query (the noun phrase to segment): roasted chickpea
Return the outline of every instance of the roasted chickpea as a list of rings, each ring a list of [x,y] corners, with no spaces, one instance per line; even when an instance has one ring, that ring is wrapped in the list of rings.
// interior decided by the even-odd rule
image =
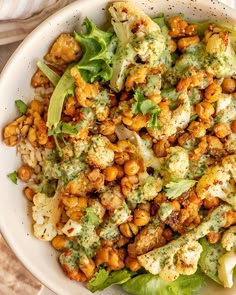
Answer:
[[[119,165],[123,165],[124,163],[130,159],[130,157],[128,153],[126,152],[116,152],[115,155],[115,163]]]
[[[222,92],[222,88],[219,84],[215,83],[213,83],[209,85],[205,90],[205,99],[209,102],[215,102],[219,99]]]
[[[116,167],[118,170],[117,179],[121,179],[124,175],[124,171],[123,166],[119,165],[116,165]]]
[[[219,138],[215,136],[207,136],[207,141],[209,149],[223,149],[223,145]]]
[[[128,238],[130,238],[134,235],[133,234],[130,228],[129,223],[124,223],[122,224],[121,224],[119,228],[121,233],[124,234],[122,235]]]
[[[206,235],[208,241],[212,244],[214,244],[218,242],[220,238],[221,235],[220,232],[211,232]]]
[[[233,120],[231,123],[231,131],[234,133],[236,133],[236,120]]]
[[[129,180],[128,177],[126,177],[126,176],[122,178],[121,181],[121,189],[124,196],[126,197],[131,193],[133,185]]]
[[[127,256],[125,260],[125,266],[130,269],[130,270],[134,272],[138,271],[141,267],[137,258],[133,258],[129,256]]]
[[[189,36],[191,37],[186,37],[179,39],[177,45],[179,50],[182,51],[189,47],[189,46],[197,44],[200,42],[200,38],[197,36]]]
[[[161,118],[166,116],[169,111],[169,101],[167,100],[168,101],[163,101],[158,104],[159,108],[160,108],[161,112],[159,116]]]
[[[137,174],[140,169],[140,167],[137,162],[137,161],[131,159],[131,160],[126,161],[124,165],[124,170],[125,174],[130,176],[135,175]]]
[[[117,167],[115,166],[111,166],[106,168],[103,170],[104,177],[105,175],[105,180],[110,182],[115,180],[117,178],[118,172],[119,172]]]
[[[224,226],[226,228],[230,227],[230,226],[235,224],[236,222],[236,212],[232,211],[228,211],[227,213],[226,211],[226,222]]]
[[[236,81],[234,79],[230,78],[224,78],[224,79],[221,86],[222,86],[222,91],[225,93],[233,93],[236,89]]]
[[[137,184],[139,181],[139,177],[136,175],[127,175],[127,177],[130,183],[133,184]]]
[[[130,239],[131,238],[128,238],[122,235],[119,235],[119,239],[120,240],[116,241],[116,245],[120,248],[129,243]],[[122,248],[123,249],[125,250],[126,249]]]
[[[197,114],[200,118],[201,120],[205,122],[209,122],[213,115],[215,111],[214,107],[213,107],[210,102],[204,101],[197,104],[195,109]]]
[[[148,202],[144,203],[142,203],[138,205],[138,209],[147,210],[145,211],[150,212],[151,204]]]
[[[87,198],[85,197],[79,196],[81,197],[72,196],[68,196],[66,195],[62,197],[62,202],[66,208],[69,208],[78,207],[82,209],[86,208],[87,206]]]
[[[114,133],[110,135],[105,136],[113,143],[115,143],[117,141],[117,137],[115,133]]]
[[[215,208],[215,207],[219,206],[220,201],[219,198],[215,197],[208,197],[210,198],[205,198],[203,202],[204,207],[207,209]]]
[[[194,137],[199,138],[205,136],[206,132],[206,128],[204,123],[196,121],[194,121],[189,125],[188,130]]]
[[[33,198],[35,194],[34,190],[30,189],[32,188],[26,187],[25,187],[23,191],[24,194],[29,201],[33,201]]]
[[[69,116],[75,116],[76,111],[76,107],[77,101],[75,97],[74,96],[70,96],[65,103],[65,108],[64,113]]]
[[[110,106],[113,107],[114,107],[118,105],[118,102],[115,94],[111,93],[109,94]]]
[[[231,133],[230,132],[230,131],[228,127],[225,123],[222,122],[217,124],[213,127],[213,129],[215,133],[218,138],[224,138]]]
[[[106,120],[102,122],[99,129],[101,134],[105,135],[105,136],[113,134],[115,131],[115,125],[113,121],[109,120]]]
[[[171,40],[168,41],[169,48],[172,53],[176,51],[177,47],[177,45],[175,41],[171,39]]]
[[[30,179],[32,175],[32,168],[27,165],[24,165],[20,167],[17,172],[17,176],[20,177],[18,178],[25,182],[28,182]]]
[[[164,228],[163,235],[166,240],[167,241],[171,241],[173,238],[173,232],[170,228],[166,228],[165,230]]]
[[[134,224],[137,226],[143,226],[149,223],[150,219],[150,213],[148,211],[141,209],[136,209],[134,212]]]
[[[124,116],[122,118],[122,122],[127,126],[131,126],[133,122],[132,118]]]
[[[51,242],[52,245],[56,250],[63,251],[67,250],[69,245],[69,241],[66,236],[62,235],[58,235],[54,237]]]
[[[170,202],[171,207],[173,211],[178,211],[182,208],[181,207],[180,203],[176,200],[173,200],[175,201]]]
[[[42,114],[44,109],[44,107],[43,103],[35,99],[31,101],[30,105],[30,109],[34,111],[35,112],[39,112],[37,113]]]
[[[170,145],[168,141],[163,139],[161,140],[160,140],[156,143],[153,145],[153,149],[154,153],[157,157],[166,157],[167,155],[167,149]]]

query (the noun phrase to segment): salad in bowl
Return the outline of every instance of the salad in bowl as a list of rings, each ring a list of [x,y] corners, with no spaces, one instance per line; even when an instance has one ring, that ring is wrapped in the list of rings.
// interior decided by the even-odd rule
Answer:
[[[108,4],[109,22],[104,30],[87,17],[83,21],[82,29],[69,33],[62,32],[54,41],[37,64],[37,69],[31,79],[31,85],[35,90],[33,99],[28,102],[21,99],[14,100],[20,115],[3,127],[2,136],[5,146],[16,147],[22,164],[6,176],[15,183],[25,182],[24,195],[30,201],[33,233],[39,240],[50,243],[58,252],[58,262],[66,276],[70,279],[83,284],[92,292],[100,291],[116,283],[126,292],[137,295],[152,294],[197,294],[205,284],[206,278],[212,280],[222,288],[232,288],[234,271],[236,264],[236,58],[233,39],[235,31],[215,21],[191,22],[180,14],[171,15],[157,14],[152,18],[134,3],[116,1]]]

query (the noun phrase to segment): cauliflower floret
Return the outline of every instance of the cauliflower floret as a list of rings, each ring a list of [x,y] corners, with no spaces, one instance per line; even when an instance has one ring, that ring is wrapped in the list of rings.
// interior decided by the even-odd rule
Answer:
[[[202,246],[198,242],[193,239],[182,241],[179,246],[177,243],[173,242],[165,246],[154,250],[145,254],[138,256],[138,260],[143,267],[153,274],[159,274],[160,278],[167,281],[172,281],[178,278],[180,274],[190,275],[196,272],[200,255],[202,251]]]
[[[200,179],[197,184],[196,189],[197,194],[199,198],[204,199],[206,198],[217,197],[228,203],[233,206],[234,209],[236,209],[236,198],[233,185],[231,181],[231,176],[229,172],[230,166],[226,165],[226,161],[224,166],[221,166],[217,165],[213,167],[210,167],[207,171]],[[228,170],[225,168],[228,167]]]
[[[81,232],[82,226],[79,222],[69,219],[61,230],[63,233],[69,237],[73,237],[78,235]]]
[[[124,202],[123,201],[123,206],[120,208],[115,209],[113,214],[112,217],[112,221],[118,226],[123,223],[127,222],[131,217],[131,212],[128,207],[126,203]]]
[[[232,133],[227,137],[225,144],[225,148],[229,154],[232,153],[236,154],[236,134]]]
[[[217,231],[225,225],[226,219],[226,214],[224,214],[232,208],[227,205],[221,205],[212,212],[200,225],[184,235],[180,236],[178,239],[174,240],[162,247],[153,250],[145,254],[138,256],[138,260],[141,265],[147,270],[154,275],[159,274],[162,279],[171,281],[177,279],[180,274],[193,274],[197,269],[197,265],[202,249],[201,245],[196,241],[198,240],[206,235],[213,230],[213,231]]]
[[[220,280],[223,284],[225,288],[231,288],[233,285],[233,272],[236,265],[236,253],[235,249],[230,250],[232,251],[227,252],[222,256],[220,257],[218,267],[218,276]]]
[[[210,58],[210,63],[206,70],[209,73],[211,73],[218,78],[235,75],[236,71],[236,54],[232,46],[229,35],[229,32],[220,29],[212,26],[212,31],[210,36],[207,41],[206,47],[206,51]]]
[[[118,37],[122,44],[127,44],[132,36],[136,35],[140,36],[144,36],[148,34],[156,31],[160,31],[159,26],[147,15],[141,10],[135,6],[127,2],[115,2],[110,6],[109,11],[112,17],[111,22]]]
[[[222,122],[227,123],[232,120],[235,120],[236,118],[236,100],[234,99],[233,98],[231,94],[228,94],[222,93],[219,98],[217,102],[216,112],[216,116],[217,122]]]
[[[224,167],[225,171],[230,173],[232,176],[235,182],[236,180],[236,155],[228,155],[230,156],[226,156],[222,161],[222,166]]]
[[[49,197],[43,193],[38,193],[34,196],[33,201],[34,204],[32,208],[33,213],[32,214],[33,219],[35,223],[33,227],[34,229],[34,235],[39,239],[46,241],[50,241],[58,234],[58,230],[57,225],[60,219],[61,213],[62,213],[62,209],[60,205],[61,196],[58,191],[53,197]]]
[[[89,148],[87,157],[86,158],[86,162],[90,165],[96,168],[103,169],[104,169],[109,166],[111,166],[114,160],[114,152],[107,146],[111,143],[110,142],[105,136],[98,135],[100,136],[93,136],[91,139],[91,144]]]
[[[236,226],[231,226],[229,229],[224,232],[221,240],[222,247],[226,249],[228,251],[229,251],[234,247],[232,246],[236,245]]]
[[[185,95],[181,96],[184,97],[184,101],[178,108],[173,111],[169,111],[165,116],[158,117],[158,121],[161,127],[162,128],[148,128],[148,133],[156,139],[158,140],[165,139],[176,133],[178,129],[185,129],[190,121],[191,113],[191,106],[189,98],[186,93]]]
[[[109,9],[111,16],[111,22],[118,37],[119,41],[117,50],[114,58],[113,71],[110,84],[112,89],[118,92],[123,88],[127,70],[130,64],[134,65],[137,57],[147,64],[155,66],[160,62],[160,58],[166,46],[165,43],[165,37],[161,34],[160,27],[148,16],[142,11],[135,6],[127,2],[114,2]]]
[[[196,272],[198,266],[198,262],[200,258],[201,253],[203,249],[199,242],[193,241],[192,243],[190,242],[187,243],[177,252],[176,257],[177,258],[176,263],[176,269],[178,273],[186,275],[190,275]]]
[[[177,147],[170,147],[168,150],[168,154],[164,161],[163,168],[161,171],[161,173],[164,177],[165,178],[165,182],[168,182],[172,179],[181,179],[185,178],[186,174],[188,173],[189,167],[189,159],[188,152],[183,148],[179,146],[175,146]]]

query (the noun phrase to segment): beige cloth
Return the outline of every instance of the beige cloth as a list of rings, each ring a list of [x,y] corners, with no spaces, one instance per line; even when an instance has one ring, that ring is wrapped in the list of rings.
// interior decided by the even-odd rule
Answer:
[[[41,290],[42,286],[22,265],[9,248],[6,244],[0,234],[0,291],[0,295],[36,295]]]
[[[74,0],[0,0],[0,45],[6,44],[18,41],[23,39],[40,23],[54,12],[58,10]]]

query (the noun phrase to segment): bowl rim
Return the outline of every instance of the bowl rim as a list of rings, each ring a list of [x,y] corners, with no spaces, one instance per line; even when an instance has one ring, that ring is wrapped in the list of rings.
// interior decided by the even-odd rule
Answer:
[[[0,90],[4,83],[5,79],[7,79],[14,68],[14,59],[25,49],[32,38],[36,38],[39,33],[43,30],[48,27],[48,23],[57,19],[61,18],[65,19],[69,15],[71,14],[71,11],[78,9],[83,9],[83,6],[88,4],[91,0],[77,0],[55,12],[36,27],[19,45],[8,60],[5,65],[0,74]],[[54,288],[53,283],[49,280],[45,279],[45,276],[38,275],[37,270],[33,263],[30,264],[28,260],[27,255],[25,255],[20,251],[12,238],[8,233],[7,228],[0,222],[0,230],[1,234],[8,245],[17,257],[36,279],[40,281],[42,285],[46,286],[53,291]],[[236,19],[235,12],[236,14],[236,9],[229,6],[223,3],[218,0],[214,0],[214,3],[220,8],[224,9],[224,14],[227,14],[230,18],[234,18],[236,23]],[[209,6],[212,4],[212,0],[195,0],[196,5],[202,5]],[[113,1],[109,0],[93,0],[93,2],[108,4],[110,2],[120,1],[118,0]],[[159,0],[148,0],[153,2],[157,2]],[[130,2],[136,2],[135,1],[127,1]]]

